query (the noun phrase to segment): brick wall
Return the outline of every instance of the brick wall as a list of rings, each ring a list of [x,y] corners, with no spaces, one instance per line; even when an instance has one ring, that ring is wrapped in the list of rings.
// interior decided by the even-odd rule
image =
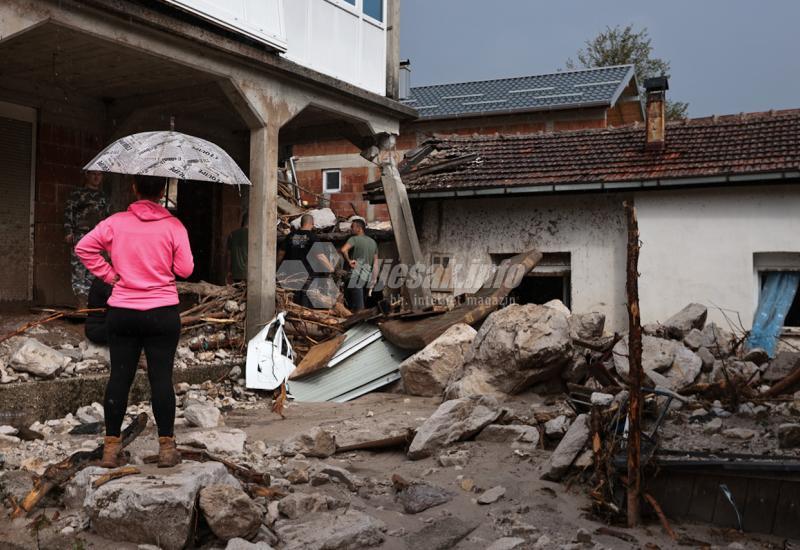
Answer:
[[[82,128],[43,122],[38,126],[36,161],[36,183],[34,211],[34,300],[38,303],[55,305],[72,304],[74,300],[70,283],[70,248],[64,241],[64,206],[71,191],[83,182],[81,169],[104,145],[100,136]]]
[[[364,185],[373,179],[379,177],[377,169],[363,168],[341,168],[341,192],[329,193],[330,199],[330,207],[338,216],[347,218],[354,215],[354,208],[358,215],[367,218],[369,217],[368,204],[363,197]],[[306,170],[298,172],[299,183],[303,188],[311,190],[322,195],[322,170]],[[373,205],[373,218],[379,220],[388,220],[388,210],[385,204]],[[300,196],[311,204],[317,204],[320,198],[304,191]],[[331,166],[330,169],[336,169],[336,166]]]

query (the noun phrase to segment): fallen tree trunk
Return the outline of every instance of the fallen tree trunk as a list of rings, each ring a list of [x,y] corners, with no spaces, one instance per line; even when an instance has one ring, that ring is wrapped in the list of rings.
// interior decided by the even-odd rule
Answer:
[[[53,488],[62,486],[74,476],[77,472],[102,458],[104,445],[100,445],[92,451],[79,451],[58,463],[48,466],[43,475],[35,480],[33,489],[28,493],[14,514],[15,518],[20,517],[24,514],[30,513],[38,504]],[[147,413],[141,413],[122,433],[122,448],[126,447],[138,437],[146,427],[148,420]]]

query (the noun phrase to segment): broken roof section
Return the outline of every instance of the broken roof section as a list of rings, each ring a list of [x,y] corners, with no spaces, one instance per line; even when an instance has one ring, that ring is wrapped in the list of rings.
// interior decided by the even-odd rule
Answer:
[[[418,110],[420,119],[451,118],[476,115],[525,112],[614,105],[630,82],[635,79],[634,67],[630,65],[614,66],[521,77],[471,82],[414,87],[410,88],[410,98],[401,102]]]
[[[424,198],[550,192],[601,191],[644,188],[731,184],[753,182],[775,183],[800,180],[800,109],[703,118],[667,124],[665,149],[657,151],[645,151],[645,125],[516,136],[448,136],[430,140],[417,150],[408,153],[400,170],[411,198]],[[373,201],[382,200],[382,192],[378,183],[369,192]]]

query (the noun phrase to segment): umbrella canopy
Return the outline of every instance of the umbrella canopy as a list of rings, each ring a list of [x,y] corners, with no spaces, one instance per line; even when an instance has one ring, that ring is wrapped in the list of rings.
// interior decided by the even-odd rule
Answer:
[[[216,182],[235,185],[251,185],[249,180],[231,157],[219,146],[200,138],[173,131],[154,131],[134,134],[121,138],[107,147],[85,166],[83,170],[138,175],[143,175],[191,180]]]

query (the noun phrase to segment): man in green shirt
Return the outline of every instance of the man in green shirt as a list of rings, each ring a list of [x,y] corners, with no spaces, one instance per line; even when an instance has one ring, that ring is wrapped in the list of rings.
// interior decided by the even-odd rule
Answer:
[[[242,220],[242,226],[230,234],[227,241],[228,269],[226,280],[228,284],[247,280],[248,248],[248,213],[244,213]]]
[[[351,229],[352,235],[341,249],[341,252],[351,269],[351,274],[345,292],[345,297],[349,308],[354,312],[365,309],[366,298],[371,292],[375,284],[378,272],[378,263],[377,244],[375,240],[365,234],[366,225],[364,220],[356,218],[351,222]]]

